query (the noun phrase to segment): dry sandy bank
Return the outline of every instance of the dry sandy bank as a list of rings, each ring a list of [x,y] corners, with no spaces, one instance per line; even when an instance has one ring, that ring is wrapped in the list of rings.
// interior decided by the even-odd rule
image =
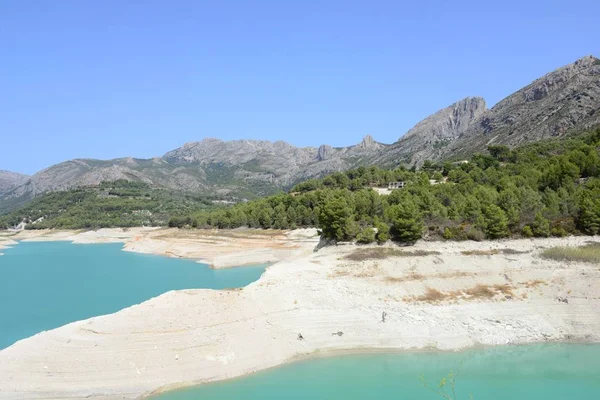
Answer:
[[[173,228],[132,228],[126,229],[112,228],[93,231],[59,231],[51,230],[11,232],[0,232],[0,248],[15,245],[17,241],[71,241],[75,243],[106,243],[123,242],[125,251],[153,254],[194,259],[208,264],[213,268],[225,268],[238,266],[276,262],[312,252],[318,240],[316,229],[303,229],[292,231],[240,229],[241,230],[181,230]]]
[[[366,249],[353,246],[338,246],[278,263],[268,268],[260,280],[243,289],[230,291],[192,290],[170,292],[117,313],[77,322],[23,340],[0,352],[0,398],[132,399],[167,388],[234,377],[279,365],[300,356],[331,351],[371,349],[458,349],[472,346],[566,340],[600,341],[600,268],[595,264],[563,263],[541,259],[538,251],[549,246],[582,244],[591,238],[567,238],[473,243],[420,243],[407,251],[435,249],[439,254],[423,256],[390,256],[383,259],[352,261],[347,256]],[[481,250],[485,255],[464,255],[462,251]]]

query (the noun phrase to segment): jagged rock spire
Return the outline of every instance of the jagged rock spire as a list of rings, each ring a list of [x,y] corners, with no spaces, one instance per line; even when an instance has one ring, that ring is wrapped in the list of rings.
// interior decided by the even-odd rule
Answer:
[[[322,161],[327,159],[331,156],[332,146],[328,145],[322,145],[318,148],[317,159],[318,161]]]
[[[371,135],[366,135],[362,140],[359,146],[362,149],[366,149],[373,148],[377,147],[377,143],[373,138]]]

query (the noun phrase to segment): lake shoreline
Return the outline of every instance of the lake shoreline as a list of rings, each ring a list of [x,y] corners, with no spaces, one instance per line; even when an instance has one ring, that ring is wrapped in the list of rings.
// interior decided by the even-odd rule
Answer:
[[[247,229],[225,230],[183,230],[175,228],[150,228],[107,228],[96,230],[79,231],[73,230],[28,230],[16,232],[0,231],[0,249],[16,245],[20,241],[28,242],[43,241],[69,241],[76,244],[123,243],[123,251],[127,251],[145,254],[153,254],[167,257],[191,259],[215,269],[222,269],[263,264],[271,264],[300,255],[309,254],[318,243],[317,229],[302,229],[290,231]]]
[[[157,396],[167,393],[187,389],[191,389],[199,387],[206,384],[219,383],[227,383],[232,382],[246,378],[258,373],[265,373],[285,366],[289,366],[298,363],[314,360],[348,356],[391,355],[399,356],[404,355],[425,353],[429,354],[450,353],[461,353],[479,350],[487,350],[499,347],[505,348],[510,347],[516,348],[523,347],[541,345],[600,345],[600,340],[587,340],[583,338],[579,340],[575,339],[569,339],[554,341],[531,342],[525,343],[514,343],[502,345],[475,345],[458,349],[449,349],[443,350],[432,348],[410,348],[406,349],[390,348],[339,349],[341,350],[318,351],[309,354],[297,355],[281,364],[259,370],[242,375],[214,381],[208,381],[193,383],[186,383],[180,386],[160,388],[153,392],[140,397],[140,399],[152,400]]]
[[[265,265],[228,270],[213,270],[204,264],[198,264],[192,260],[121,251],[123,243],[75,244],[69,241],[47,241],[43,242],[23,242],[5,251],[5,256],[0,262],[0,298],[0,318],[3,322],[3,327],[0,331],[0,350],[8,347],[16,342],[41,332],[61,327],[68,323],[117,312],[127,307],[138,304],[172,290],[199,289],[212,289],[219,290],[244,287],[258,279],[266,269]]]
[[[560,239],[534,239],[481,242],[420,242],[409,248],[346,245],[326,248],[292,257],[270,266],[258,281],[238,290],[188,290],[172,291],[116,313],[73,323],[23,340],[0,352],[0,397],[13,398],[138,398],[188,386],[239,377],[301,359],[333,354],[381,351],[413,351],[417,349],[451,351],[479,346],[491,346],[548,342],[600,342],[600,269],[594,264],[564,263],[539,258],[543,249],[558,245],[577,246],[591,241],[600,242],[599,237],[571,237]],[[372,259],[361,257],[366,250],[390,254]],[[61,380],[53,378],[52,371],[61,371]],[[41,394],[35,387],[45,387]]]

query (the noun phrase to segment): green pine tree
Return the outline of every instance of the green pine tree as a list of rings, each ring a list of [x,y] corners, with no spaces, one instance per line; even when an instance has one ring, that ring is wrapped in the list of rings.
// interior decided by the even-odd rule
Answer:
[[[393,239],[400,242],[413,243],[422,237],[423,227],[423,222],[418,209],[414,201],[409,197],[405,197],[402,203],[391,206],[387,211],[386,217],[391,222],[391,231]]]
[[[494,239],[505,237],[509,235],[508,225],[508,221],[507,217],[505,213],[501,208],[497,206],[492,204],[484,208],[484,217],[485,233],[489,238]]]
[[[548,220],[543,216],[541,212],[537,212],[535,216],[534,221],[531,226],[532,230],[534,236],[539,237],[546,237],[550,236],[550,224]]]

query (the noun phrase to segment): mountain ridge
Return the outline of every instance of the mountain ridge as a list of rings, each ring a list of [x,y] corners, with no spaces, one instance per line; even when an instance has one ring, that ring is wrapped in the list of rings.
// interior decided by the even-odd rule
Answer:
[[[323,144],[317,147],[296,147],[282,140],[274,141],[245,139],[229,141],[209,137],[195,142],[189,142],[158,157],[147,159],[127,157],[110,160],[78,159],[70,160],[48,167],[0,193],[0,199],[20,199],[24,202],[42,193],[80,186],[96,185],[103,181],[122,179],[142,182],[159,187],[188,192],[234,197],[238,199],[267,195],[290,187],[297,182],[362,165],[374,164],[384,166],[400,165],[419,166],[427,159],[435,161],[465,157],[475,152],[485,151],[489,144],[517,145],[550,137],[562,136],[600,123],[600,59],[588,55],[570,64],[556,69],[506,97],[489,109],[484,99],[476,96],[464,98],[432,114],[416,124],[393,144],[378,143],[371,135],[366,135],[361,142],[351,146],[339,147]]]
[[[480,151],[491,144],[514,146],[551,137],[559,137],[600,124],[600,59],[590,55],[581,58],[571,64],[558,68],[503,99],[486,112],[450,146],[443,152],[442,157],[452,154],[466,154],[457,150],[462,146],[470,150],[474,149]],[[470,141],[469,147],[464,145]]]
[[[0,170],[0,197],[4,193],[9,191],[20,185],[26,181],[29,177],[28,175],[20,173],[4,170]]]

